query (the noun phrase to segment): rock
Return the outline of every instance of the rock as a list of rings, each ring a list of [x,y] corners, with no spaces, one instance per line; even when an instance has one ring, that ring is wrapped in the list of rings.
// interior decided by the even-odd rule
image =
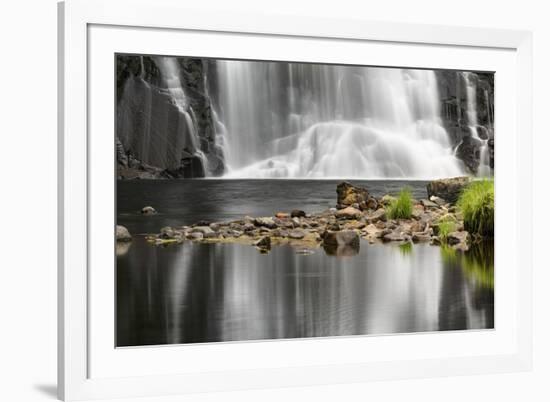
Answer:
[[[344,246],[355,246],[359,247],[360,242],[359,235],[355,231],[349,230],[344,230],[340,231],[327,231],[323,238],[323,244],[327,245]]]
[[[463,190],[470,182],[470,177],[456,177],[454,178],[443,179],[431,181],[427,186],[428,197],[436,196],[450,203],[455,203]]]
[[[373,197],[369,197],[366,204],[367,208],[371,210],[375,210],[377,209],[379,204],[377,200]]]
[[[288,233],[288,237],[292,239],[302,239],[305,237],[305,233],[301,230],[297,229],[293,230],[292,230]]]
[[[330,207],[328,211],[333,214],[337,212],[337,208],[332,207],[331,209]]]
[[[290,214],[283,212],[277,212],[275,215],[276,218],[282,219],[286,219],[290,217]]]
[[[358,230],[363,229],[366,225],[366,223],[362,221],[352,221],[351,223],[347,224],[346,225],[346,229],[354,229]]]
[[[253,223],[247,222],[242,227],[245,232],[249,232],[254,230],[255,229],[255,225]]]
[[[182,235],[179,231],[174,230],[172,227],[164,227],[162,228],[161,228],[159,237],[163,239],[173,239],[177,237],[181,239]]]
[[[420,200],[421,205],[425,208],[438,208],[439,206],[439,205],[432,201],[425,199],[421,199],[423,200]]]
[[[435,203],[439,206],[443,206],[448,203],[443,199],[437,196],[432,195],[432,196],[429,197],[429,200]]]
[[[157,213],[155,209],[151,206],[146,206],[142,208],[141,213],[141,214],[146,215],[153,215]]]
[[[367,215],[366,215],[365,219],[368,224],[372,223],[376,223],[378,221],[386,221],[386,213],[385,209],[381,208],[373,212]]]
[[[327,226],[327,230],[334,231],[340,231],[341,229],[340,225],[337,223],[332,223],[328,225]]]
[[[299,227],[301,226],[301,222],[299,218],[295,217],[293,218],[292,218],[291,222],[293,223],[293,227]]]
[[[466,231],[457,231],[450,233],[447,237],[447,244],[454,247],[465,251],[468,250],[470,242],[470,234]]]
[[[270,249],[271,247],[271,241],[270,237],[266,236],[261,238],[256,242],[254,244],[255,246],[264,249]]]
[[[426,232],[413,232],[412,237],[413,242],[426,242],[430,241],[432,237],[430,233]]]
[[[295,218],[305,217],[306,215],[305,211],[299,210],[292,210],[290,214],[291,217],[293,218],[297,217]]]
[[[364,232],[367,236],[369,238],[378,238],[382,237],[383,231],[384,230],[377,227],[373,224],[369,224],[369,225],[365,227]]]
[[[132,237],[130,233],[127,228],[121,225],[116,225],[116,241],[119,242],[128,242],[132,240]]]
[[[337,205],[343,208],[350,206],[354,204],[358,204],[359,208],[366,208],[369,195],[368,190],[365,188],[353,185],[347,182],[343,182],[338,185],[336,190],[337,192]]]
[[[208,225],[213,231],[219,231],[222,225],[222,224],[217,222],[213,222]]]
[[[193,240],[202,240],[204,237],[204,235],[200,232],[191,232],[188,237]]]
[[[273,219],[274,218],[268,217],[258,217],[260,218],[255,218],[254,223],[257,226],[261,226],[266,227],[272,229],[276,228],[277,225]]]
[[[423,205],[419,204],[415,205],[414,206],[412,212],[412,217],[415,219],[420,219],[423,213],[424,213],[424,209]]]
[[[216,233],[208,226],[196,226],[192,228],[191,229],[191,233],[201,233],[206,236],[207,235],[211,235]]]
[[[406,241],[410,240],[410,236],[398,230],[395,230],[391,232],[386,234],[382,237],[383,241],[387,242],[394,241]]]
[[[346,219],[358,219],[362,216],[362,212],[358,209],[354,208],[350,206],[343,209],[339,210],[335,214],[337,218]]]

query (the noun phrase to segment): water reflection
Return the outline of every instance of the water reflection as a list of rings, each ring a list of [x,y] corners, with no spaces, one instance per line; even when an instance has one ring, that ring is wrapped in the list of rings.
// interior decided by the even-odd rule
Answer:
[[[487,254],[484,250],[463,255],[429,245],[373,245],[363,242],[353,256],[344,257],[328,256],[322,248],[309,255],[304,255],[287,246],[273,247],[269,254],[260,254],[254,247],[231,244],[185,244],[173,247],[160,248],[147,245],[142,237],[136,237],[128,250],[117,258],[117,345],[121,346],[348,335],[393,333],[493,327],[493,291],[487,278],[492,275],[492,265],[488,265]]]

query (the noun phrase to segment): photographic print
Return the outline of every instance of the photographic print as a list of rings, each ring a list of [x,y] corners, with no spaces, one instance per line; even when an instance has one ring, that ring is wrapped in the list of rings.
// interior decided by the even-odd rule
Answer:
[[[457,330],[486,330],[494,328],[494,72],[425,69],[152,55],[116,54],[114,66],[116,133],[114,140],[116,191],[116,347],[324,337],[396,334]]]

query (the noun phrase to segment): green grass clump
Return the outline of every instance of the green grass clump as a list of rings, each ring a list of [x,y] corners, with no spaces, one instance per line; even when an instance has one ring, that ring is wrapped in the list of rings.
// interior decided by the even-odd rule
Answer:
[[[387,216],[391,219],[408,219],[412,217],[413,206],[411,193],[408,188],[403,188],[400,192],[398,196],[395,200],[392,200],[387,208]]]
[[[456,223],[450,220],[443,220],[445,221],[441,221],[437,224],[438,226],[438,231],[439,237],[442,243],[446,243],[447,241],[448,235],[456,230]]]
[[[462,193],[459,198],[457,204],[462,212],[464,220],[464,229],[473,234],[477,234],[483,237],[493,237],[494,233],[494,180],[483,179],[485,180],[475,181],[469,184]]]

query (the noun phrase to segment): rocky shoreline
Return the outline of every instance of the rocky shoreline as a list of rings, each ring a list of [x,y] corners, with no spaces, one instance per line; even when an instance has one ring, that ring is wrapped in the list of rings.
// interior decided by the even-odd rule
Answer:
[[[392,219],[389,212],[390,205],[396,201],[395,197],[388,195],[378,198],[371,196],[366,188],[355,186],[347,182],[340,183],[337,187],[337,201],[335,207],[316,213],[310,214],[300,210],[276,213],[272,216],[256,217],[246,216],[241,219],[223,222],[197,222],[192,225],[162,228],[158,234],[147,235],[147,241],[156,246],[179,244],[188,241],[196,243],[234,243],[255,246],[261,253],[267,253],[272,247],[287,244],[295,248],[297,253],[308,254],[320,246],[330,255],[344,256],[358,254],[362,238],[371,244],[382,243],[408,244],[413,243],[427,243],[435,245],[445,245],[457,250],[466,251],[477,238],[464,230],[463,218],[459,208],[455,205],[458,195],[471,180],[466,177],[430,181],[427,187],[428,198],[411,201],[413,207],[409,219]],[[131,236],[123,226],[117,226],[117,242],[131,242]],[[153,207],[145,207],[141,212],[145,215],[155,214]]]

